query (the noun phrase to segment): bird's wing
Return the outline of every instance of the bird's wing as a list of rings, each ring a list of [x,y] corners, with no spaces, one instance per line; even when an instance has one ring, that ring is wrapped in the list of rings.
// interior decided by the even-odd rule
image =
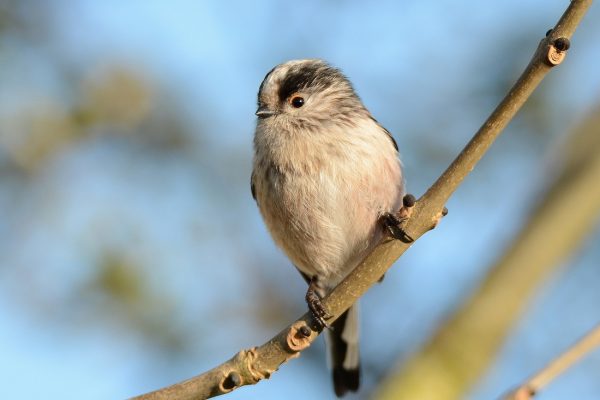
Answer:
[[[374,117],[370,116],[370,117],[385,133],[388,136],[392,143],[397,152],[398,150],[398,146],[395,140],[389,131],[378,122]]]

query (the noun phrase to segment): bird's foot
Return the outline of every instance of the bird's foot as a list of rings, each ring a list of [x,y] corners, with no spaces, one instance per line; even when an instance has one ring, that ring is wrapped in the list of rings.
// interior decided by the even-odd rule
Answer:
[[[325,320],[331,317],[327,312],[322,303],[322,299],[318,292],[321,290],[319,283],[317,279],[313,277],[310,282],[305,298],[309,309],[317,325],[319,331],[322,331],[324,327],[330,329],[330,326]]]
[[[413,208],[416,203],[415,196],[408,194],[403,197],[403,206],[397,214],[386,212],[381,217],[381,221],[386,229],[392,237],[405,243],[411,243],[415,240],[403,229],[401,225],[410,218]]]

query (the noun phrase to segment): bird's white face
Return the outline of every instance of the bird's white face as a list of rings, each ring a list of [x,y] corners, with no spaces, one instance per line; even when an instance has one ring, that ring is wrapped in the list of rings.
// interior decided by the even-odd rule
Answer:
[[[277,66],[267,74],[261,85],[258,96],[258,109],[256,114],[259,118],[259,124],[263,123],[267,124],[274,123],[276,119],[281,123],[301,124],[304,128],[333,121],[339,118],[341,122],[349,120],[345,115],[365,111],[363,106],[346,77],[336,69],[331,67],[322,61],[312,60],[295,60]]]

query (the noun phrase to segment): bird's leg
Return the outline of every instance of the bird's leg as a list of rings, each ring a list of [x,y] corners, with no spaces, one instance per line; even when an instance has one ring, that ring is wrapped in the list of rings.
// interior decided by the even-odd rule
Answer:
[[[321,301],[322,299],[321,292],[322,294],[323,290],[317,277],[316,276],[311,278],[306,294],[305,298],[309,309],[312,313],[313,317],[319,326],[319,330],[322,330],[324,328],[330,328],[325,319],[330,317],[330,316],[325,309]]]
[[[415,196],[408,194],[403,197],[403,206],[397,214],[387,212],[382,215],[380,219],[386,229],[392,237],[405,243],[411,243],[415,241],[411,236],[407,234],[401,226],[410,216],[416,201]]]

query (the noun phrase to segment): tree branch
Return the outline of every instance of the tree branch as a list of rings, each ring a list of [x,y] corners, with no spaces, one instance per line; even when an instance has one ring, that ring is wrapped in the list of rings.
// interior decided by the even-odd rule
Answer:
[[[446,201],[481,158],[549,71],[561,62],[567,50],[563,45],[572,35],[593,0],[573,0],[557,24],[547,37],[542,39],[527,68],[506,96],[459,155],[440,177],[416,203],[412,215],[403,228],[415,240],[435,227],[440,218]],[[275,372],[281,364],[297,356],[316,339],[319,333],[310,314],[306,314],[261,346],[241,351],[228,361],[202,374],[182,382],[133,398],[139,400],[178,399],[203,399],[227,393],[244,385],[254,384]],[[399,241],[385,239],[323,300],[323,305],[332,317],[329,322],[335,320],[372,286],[376,283],[391,266],[411,245]]]
[[[534,376],[503,398],[506,400],[528,400],[532,398],[542,389],[562,373],[571,367],[583,357],[600,346],[600,324],[584,337],[551,362]]]

